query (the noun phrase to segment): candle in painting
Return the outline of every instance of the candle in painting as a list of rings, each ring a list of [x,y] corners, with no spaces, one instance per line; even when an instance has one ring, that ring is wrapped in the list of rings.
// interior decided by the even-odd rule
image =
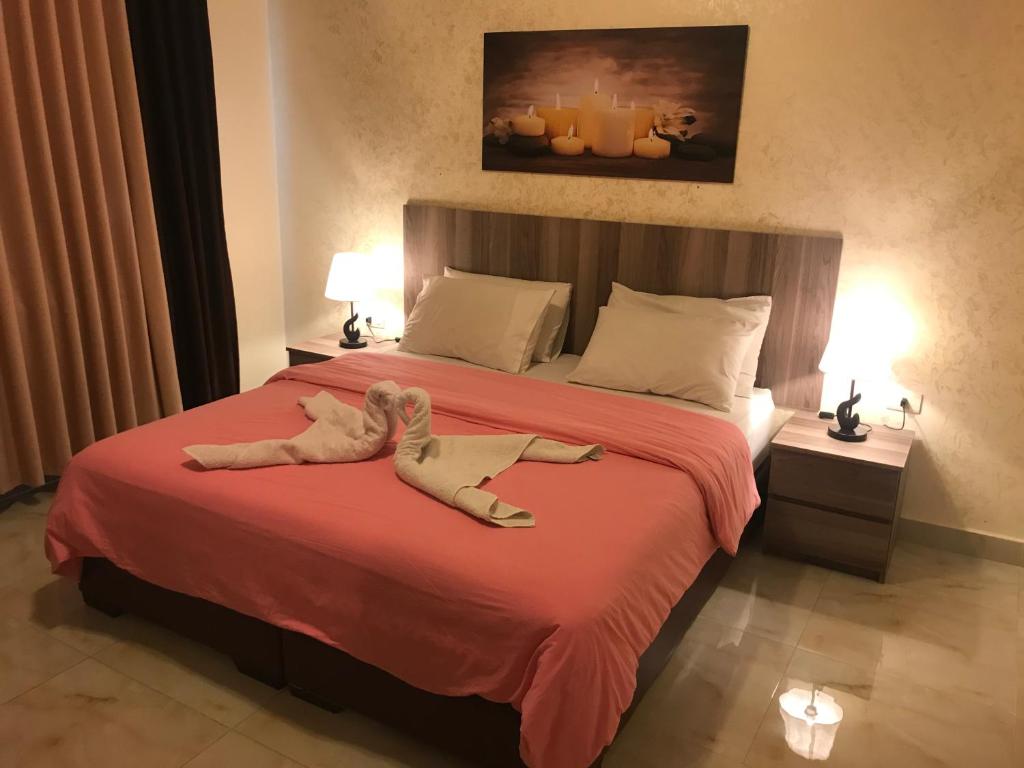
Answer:
[[[617,108],[617,97],[613,97],[611,109],[597,110],[591,148],[594,155],[605,157],[626,157],[632,155],[634,139],[634,118],[633,111],[629,109]]]
[[[533,137],[544,135],[545,131],[545,122],[543,118],[536,116],[534,106],[531,104],[526,114],[513,117],[512,122],[513,131],[518,135],[522,136]]]
[[[636,156],[651,159],[657,159],[669,157],[671,148],[670,142],[656,136],[652,127],[647,137],[636,139],[633,146],[633,152]]]
[[[599,81],[595,78],[593,88],[593,93],[583,94],[580,98],[577,126],[577,132],[586,147],[592,146],[593,134],[596,124],[596,117],[599,110],[611,108],[611,100],[608,95],[599,93]]]
[[[634,139],[639,139],[647,137],[654,125],[654,109],[642,106],[638,107],[631,101],[631,107],[634,111],[635,120],[634,133]]]
[[[545,132],[549,139],[553,139],[557,137],[564,138],[570,126],[576,122],[579,110],[575,108],[562,108],[560,94],[556,94],[555,107],[546,106],[537,108],[536,114],[545,120]]]
[[[567,135],[556,137],[551,140],[551,148],[552,152],[559,155],[570,156],[581,155],[584,151],[584,144],[581,138],[574,136],[574,126],[570,124]]]

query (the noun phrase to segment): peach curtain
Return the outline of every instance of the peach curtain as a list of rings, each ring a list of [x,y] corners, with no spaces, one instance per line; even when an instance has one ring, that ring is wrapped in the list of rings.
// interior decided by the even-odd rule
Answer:
[[[40,485],[45,475],[59,474],[72,454],[98,439],[182,409],[125,10],[123,0],[0,0],[0,494],[20,484]]]

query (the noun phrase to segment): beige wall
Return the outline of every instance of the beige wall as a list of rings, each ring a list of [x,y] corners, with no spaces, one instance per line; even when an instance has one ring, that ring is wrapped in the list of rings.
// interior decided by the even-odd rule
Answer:
[[[284,347],[284,309],[281,281],[282,275],[269,51],[268,14],[266,0],[210,0],[208,5],[213,52],[226,234],[235,295],[238,324],[241,384],[243,390],[258,386],[287,363]]]
[[[719,227],[840,231],[846,237],[840,292],[879,294],[907,309],[917,328],[912,343],[897,367],[899,382],[925,394],[905,513],[912,518],[1024,539],[1024,89],[1020,53],[1024,48],[1024,2],[786,0],[746,2],[656,0],[628,2],[459,2],[398,0],[369,2],[271,0],[271,31],[279,150],[288,338],[295,339],[330,330],[340,314],[321,294],[327,264],[334,249],[401,245],[401,205],[408,199],[440,201],[498,210]],[[751,28],[736,181],[731,185],[649,182],[480,172],[479,165],[482,41],[483,31],[747,23]]]

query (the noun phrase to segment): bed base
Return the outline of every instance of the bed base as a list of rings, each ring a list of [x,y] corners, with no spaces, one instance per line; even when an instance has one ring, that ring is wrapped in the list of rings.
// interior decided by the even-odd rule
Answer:
[[[79,587],[86,604],[112,617],[127,613],[146,619],[230,656],[240,671],[279,690],[286,684],[281,630],[270,624],[203,599],[168,590],[145,581],[119,568],[104,558],[86,558]]]
[[[521,768],[523,764],[518,754],[520,715],[511,705],[492,702],[477,696],[442,696],[418,689],[331,646],[297,632],[285,630],[205,600],[168,590],[140,579],[102,558],[88,558],[84,564],[80,587],[85,603],[113,617],[127,612],[149,620],[231,656],[240,671],[278,689],[287,684],[293,695],[333,712],[350,708],[478,765],[500,768]],[[633,701],[621,720],[620,728],[626,723],[639,701],[669,660],[678,643],[727,570],[731,558],[718,549],[672,611],[656,638],[640,659]]]
[[[240,671],[278,689],[287,684],[292,694],[332,712],[348,708],[393,726],[429,744],[482,766],[497,768],[523,768],[518,752],[520,715],[511,705],[492,702],[477,696],[442,696],[418,689],[331,646],[297,632],[286,630],[205,600],[168,590],[135,577],[104,558],[86,558],[79,587],[87,604],[111,616],[131,612],[231,656]],[[620,731],[668,661],[685,633],[728,570],[731,558],[718,549],[668,616],[657,636],[639,661],[636,692],[620,723]],[[763,504],[745,533],[745,539],[759,526]],[[767,472],[767,461],[754,474],[762,488]],[[600,756],[591,768],[601,765]]]

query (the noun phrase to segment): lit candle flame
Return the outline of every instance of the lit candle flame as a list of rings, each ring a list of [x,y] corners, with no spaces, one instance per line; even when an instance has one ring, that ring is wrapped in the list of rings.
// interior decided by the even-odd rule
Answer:
[[[593,87],[595,95],[597,92],[598,94],[599,86],[598,88],[599,84],[598,78],[595,78]]]
[[[655,137],[655,132],[653,128],[649,129],[649,134],[648,138],[653,142],[653,141]]]
[[[574,124],[571,123],[569,127],[567,138],[571,140],[573,138],[574,134]]]
[[[560,97],[560,93],[556,93],[556,101],[555,99],[556,105],[556,109],[561,109]]]
[[[535,109],[534,105],[530,104],[527,114],[528,118],[533,118],[535,114]]]
[[[615,109],[619,106],[618,105],[617,94],[613,94],[612,104],[612,108]]]

